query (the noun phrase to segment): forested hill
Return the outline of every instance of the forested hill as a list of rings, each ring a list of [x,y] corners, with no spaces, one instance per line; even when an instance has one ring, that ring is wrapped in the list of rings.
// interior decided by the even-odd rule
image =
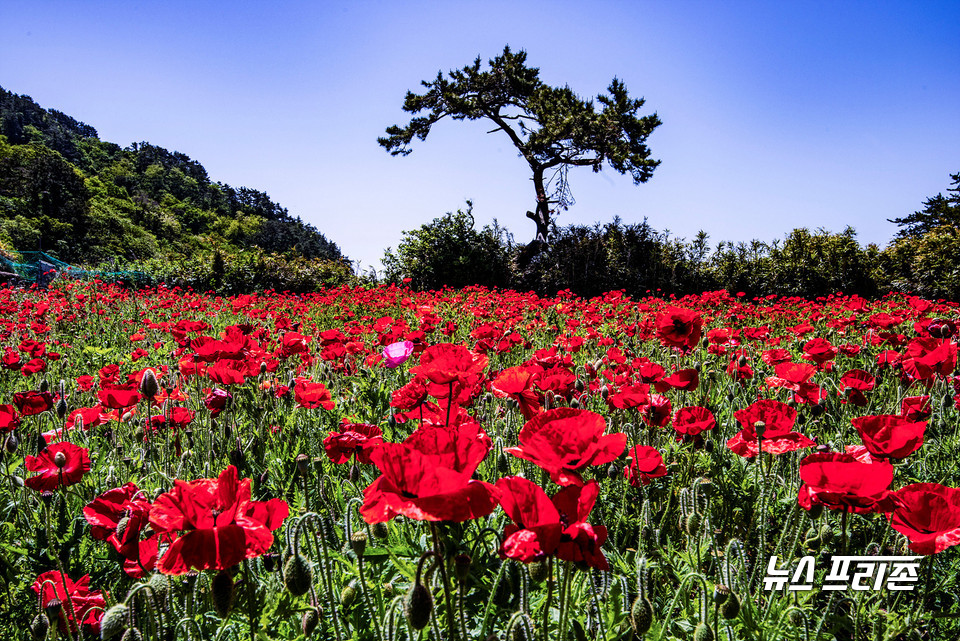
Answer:
[[[184,154],[143,142],[126,147],[100,140],[94,128],[56,110],[42,108],[29,97],[12,93],[0,87],[0,245],[7,249],[34,250],[39,247],[65,261],[94,265],[109,260],[185,259],[201,252],[218,251],[226,255],[257,246],[266,254],[281,254],[309,259],[341,260],[340,247],[258,190],[212,181],[202,165]]]

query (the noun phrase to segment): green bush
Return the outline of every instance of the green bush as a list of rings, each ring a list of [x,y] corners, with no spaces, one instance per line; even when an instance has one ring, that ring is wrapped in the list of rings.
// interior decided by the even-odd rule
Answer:
[[[447,286],[457,288],[473,285],[508,287],[511,283],[511,267],[512,237],[495,223],[477,232],[472,212],[473,203],[468,199],[466,211],[460,210],[435,219],[416,230],[406,231],[395,253],[388,247],[382,261],[387,282],[398,283],[409,277],[411,286],[417,289],[437,289]]]

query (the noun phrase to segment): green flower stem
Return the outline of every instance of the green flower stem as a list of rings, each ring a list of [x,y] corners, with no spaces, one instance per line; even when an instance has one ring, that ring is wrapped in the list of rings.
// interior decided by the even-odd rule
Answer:
[[[459,631],[453,609],[452,598],[446,568],[446,559],[444,555],[441,551],[441,547],[436,525],[434,522],[430,522],[430,528],[432,533],[434,544],[434,551],[437,555],[438,565],[441,575],[441,580],[444,592],[444,597],[447,614],[447,626],[450,634],[453,641],[459,641]]]

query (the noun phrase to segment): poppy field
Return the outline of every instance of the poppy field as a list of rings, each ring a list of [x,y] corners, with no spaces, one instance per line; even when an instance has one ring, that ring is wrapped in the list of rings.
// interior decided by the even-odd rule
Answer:
[[[602,639],[901,640],[960,638],[960,463],[957,304],[908,296],[751,299],[721,291],[681,298],[631,300],[618,291],[588,301],[563,292],[552,298],[480,288],[419,292],[396,286],[344,287],[301,296],[274,292],[230,297],[161,288],[133,290],[98,282],[64,282],[46,290],[0,288],[0,639],[322,639],[569,640]],[[883,558],[916,559],[901,569],[899,589],[878,574],[829,589],[839,559],[853,556],[888,571]]]

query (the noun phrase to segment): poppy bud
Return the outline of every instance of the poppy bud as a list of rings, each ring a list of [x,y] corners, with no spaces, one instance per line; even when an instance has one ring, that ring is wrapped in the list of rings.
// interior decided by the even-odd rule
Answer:
[[[721,584],[716,584],[712,596],[713,602],[718,605],[724,603],[727,599],[731,593],[730,588],[726,586]]]
[[[163,599],[168,595],[171,587],[171,581],[168,575],[158,573],[154,573],[148,582],[148,584],[158,598]]]
[[[319,610],[316,608],[311,608],[305,612],[302,618],[301,627],[304,637],[309,637],[315,630],[319,622]]]
[[[42,641],[46,639],[50,624],[49,620],[44,613],[39,613],[33,620],[30,625],[30,628],[32,636],[35,641]]]
[[[702,524],[702,517],[696,512],[691,512],[687,517],[685,523],[685,530],[689,536],[693,536],[698,533]]]
[[[832,540],[834,536],[834,532],[831,526],[827,524],[824,524],[820,531],[820,537],[823,543],[828,544]]]
[[[309,457],[305,454],[301,454],[296,455],[295,461],[298,473],[303,477],[309,476]]]
[[[756,421],[754,424],[754,430],[757,436],[761,439],[764,435],[766,430],[766,423],[763,421]]]
[[[740,601],[735,593],[731,592],[720,608],[721,615],[726,619],[729,620],[736,618],[739,614],[740,610]]]
[[[119,603],[106,610],[100,622],[100,639],[104,641],[120,635],[127,628],[127,621],[129,614],[129,607],[124,603]]]
[[[515,566],[511,564],[506,567],[490,598],[493,603],[499,607],[506,609],[509,605],[514,596],[514,586],[513,577],[515,570]]]
[[[708,438],[704,440],[704,450],[708,453],[713,453],[715,447],[713,439]]]
[[[606,472],[609,479],[613,480],[617,478],[620,473],[620,469],[615,463],[611,463],[608,467]]]
[[[222,618],[226,618],[229,614],[232,607],[234,595],[234,581],[229,571],[225,570],[221,570],[214,578],[211,584],[211,588],[214,605],[217,612]]]
[[[570,400],[569,406],[574,409],[580,409],[580,404],[579,400],[575,397]]]
[[[283,569],[284,581],[285,586],[289,592],[295,596],[301,596],[309,591],[312,581],[312,568],[309,561],[299,553],[290,557],[286,562]]]
[[[371,530],[374,537],[380,539],[386,539],[389,534],[389,530],[388,526],[386,522],[378,522],[371,525]]]
[[[605,385],[603,386],[602,386],[600,390],[601,396],[604,400],[607,400],[609,395],[609,388]]]
[[[67,412],[67,404],[62,396],[57,402],[55,408],[58,418],[62,419],[66,416]]]
[[[422,630],[429,622],[433,606],[433,599],[428,589],[422,583],[417,582],[404,599],[404,613],[410,626],[417,631]]]
[[[459,581],[462,583],[466,581],[469,575],[470,568],[472,563],[472,559],[470,555],[461,553],[463,554],[457,554],[454,558],[454,571]]]
[[[142,635],[137,628],[128,628],[121,637],[121,641],[142,641]]]
[[[357,595],[356,582],[355,580],[351,580],[348,584],[343,587],[340,594],[340,603],[342,607],[346,609],[350,607],[356,600]]]
[[[19,445],[19,441],[14,432],[11,432],[7,437],[4,442],[4,448],[7,452],[11,454],[15,453]]]
[[[741,355],[738,359],[737,363],[739,367],[743,367],[747,365],[748,361],[748,360],[745,355]]]
[[[39,390],[41,393],[46,392],[49,390],[49,381],[45,378],[43,379],[42,379],[39,385]]]
[[[260,374],[262,375],[266,374],[267,370],[267,365],[265,362],[261,362],[259,368]]]
[[[148,368],[144,372],[141,378],[139,387],[139,391],[145,398],[153,399],[157,394],[159,392],[160,386],[155,373],[152,369]]]
[[[694,637],[693,636],[694,641],[713,641],[715,637],[712,627],[707,622],[701,622],[695,630]]]
[[[261,558],[263,562],[264,568],[267,572],[271,573],[279,569],[278,562],[280,558],[279,554],[271,553],[267,553],[263,555],[262,554]]]
[[[62,609],[62,602],[56,598],[52,598],[44,607],[44,609],[48,619],[53,620],[58,620]]]
[[[353,551],[358,557],[362,557],[365,551],[366,545],[368,538],[365,532],[360,531],[352,534],[350,540],[350,546]]]
[[[348,480],[353,483],[357,483],[360,477],[360,471],[357,465],[354,462],[350,467],[348,473]]]
[[[509,471],[509,460],[505,454],[502,451],[497,458],[497,467],[498,471],[502,474],[507,474]]]
[[[642,638],[650,628],[653,621],[653,610],[652,605],[645,595],[640,594],[634,601],[631,607],[630,612],[631,624],[636,635]]]
[[[530,578],[534,583],[539,584],[543,582],[548,577],[549,567],[546,561],[542,560],[537,560],[528,564],[527,567]]]
[[[115,529],[117,539],[122,541],[125,532],[129,524],[130,519],[129,516],[124,516],[118,520],[117,525]]]

